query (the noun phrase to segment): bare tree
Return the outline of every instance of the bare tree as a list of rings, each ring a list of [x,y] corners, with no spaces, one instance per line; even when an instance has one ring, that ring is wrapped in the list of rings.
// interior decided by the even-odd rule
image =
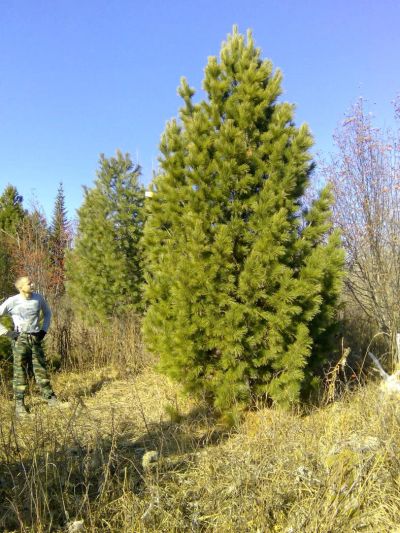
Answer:
[[[400,308],[399,304],[400,286],[400,138],[399,131],[394,128],[384,131],[374,126],[371,115],[365,112],[363,101],[361,98],[353,107],[334,137],[337,151],[330,164],[326,165],[324,169],[325,177],[332,183],[336,198],[334,208],[334,220],[341,229],[346,250],[349,273],[347,280],[347,286],[352,297],[360,308],[376,325],[382,331],[386,332],[394,340],[396,332],[400,330]],[[400,99],[395,104],[395,117],[399,119],[400,109]]]
[[[52,287],[49,247],[49,232],[47,227],[46,218],[39,208],[35,208],[32,212],[27,214],[18,229],[17,235],[13,243],[11,251],[13,258],[15,275],[28,275],[34,282],[37,290],[47,296],[51,295]]]

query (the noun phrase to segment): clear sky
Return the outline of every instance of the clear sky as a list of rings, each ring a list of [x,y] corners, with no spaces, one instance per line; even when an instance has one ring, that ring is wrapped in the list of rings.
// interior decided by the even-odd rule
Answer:
[[[267,58],[283,71],[283,98],[297,105],[296,123],[309,123],[315,138],[315,150],[324,154],[332,150],[332,133],[352,103],[360,96],[367,97],[370,108],[382,124],[391,120],[391,101],[400,91],[400,0],[394,0],[26,0],[0,0],[0,193],[8,182],[17,187],[27,207],[34,196],[50,217],[59,182],[63,181],[69,217],[73,218],[83,199],[82,185],[93,186],[100,152],[111,157],[117,148],[130,153],[142,166],[144,184],[148,183],[157,160],[159,139],[167,120],[176,115],[180,104],[176,91],[181,76],[186,76],[191,86],[200,90],[204,67],[209,55],[218,55],[222,42],[236,23],[242,33],[252,28],[255,41]]]

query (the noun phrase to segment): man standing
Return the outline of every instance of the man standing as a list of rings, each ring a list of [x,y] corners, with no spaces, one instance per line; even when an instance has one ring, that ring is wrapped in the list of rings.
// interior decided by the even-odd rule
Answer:
[[[40,294],[33,292],[33,284],[28,276],[17,278],[15,286],[20,293],[7,299],[0,307],[0,316],[7,314],[12,317],[17,337],[13,345],[13,388],[17,415],[23,415],[28,413],[24,402],[24,398],[27,385],[27,374],[28,364],[31,362],[35,379],[41,390],[42,395],[47,401],[49,405],[56,405],[58,402],[51,386],[47,370],[45,357],[42,345],[42,341],[47,332],[51,318],[51,311],[45,300]],[[43,325],[39,324],[43,318]]]

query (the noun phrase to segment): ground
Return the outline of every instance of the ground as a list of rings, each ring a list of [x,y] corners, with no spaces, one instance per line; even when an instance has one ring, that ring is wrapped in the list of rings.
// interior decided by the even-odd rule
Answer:
[[[306,410],[298,408],[289,412],[274,408],[260,409],[247,413],[237,428],[227,428],[202,404],[184,396],[177,386],[148,366],[140,373],[126,378],[121,371],[106,369],[78,374],[62,372],[53,375],[54,387],[59,397],[67,401],[61,407],[49,408],[33,390],[27,401],[32,414],[22,421],[15,418],[8,384],[4,383],[0,411],[0,527],[2,531],[146,531],[299,532],[396,531],[400,510],[399,411],[397,398],[383,399],[377,386],[373,385],[349,393],[334,403]]]

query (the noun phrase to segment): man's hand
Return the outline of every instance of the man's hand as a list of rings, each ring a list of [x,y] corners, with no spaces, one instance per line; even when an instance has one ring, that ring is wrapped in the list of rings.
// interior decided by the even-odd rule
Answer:
[[[45,336],[47,332],[43,330],[40,330],[37,334],[36,332],[36,336],[41,342]]]

